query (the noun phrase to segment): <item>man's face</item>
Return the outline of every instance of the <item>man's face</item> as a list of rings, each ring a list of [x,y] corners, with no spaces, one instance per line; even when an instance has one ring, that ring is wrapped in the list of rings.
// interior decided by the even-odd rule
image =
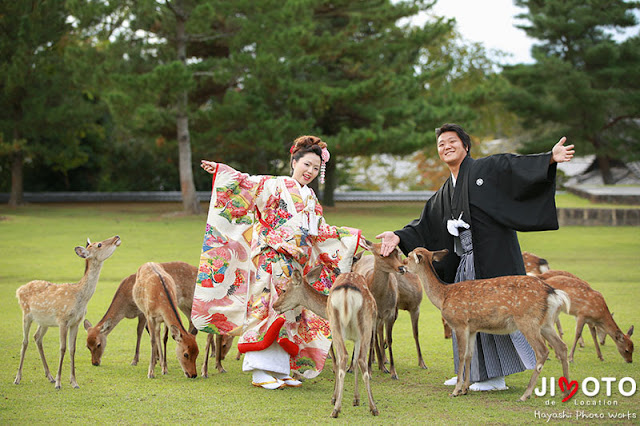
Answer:
[[[452,131],[443,132],[438,138],[437,145],[438,152],[440,159],[450,167],[455,166],[459,166],[467,155],[467,150],[456,132]]]

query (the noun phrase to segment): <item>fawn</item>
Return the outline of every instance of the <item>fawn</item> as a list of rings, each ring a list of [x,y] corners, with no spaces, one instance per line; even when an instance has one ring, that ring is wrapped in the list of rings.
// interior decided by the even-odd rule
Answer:
[[[569,306],[569,299],[563,291],[554,289],[538,278],[525,275],[521,276],[506,276],[489,279],[481,279],[458,282],[454,285],[448,285],[439,279],[431,262],[440,260],[449,252],[445,250],[432,252],[424,248],[417,248],[411,252],[405,263],[409,272],[417,274],[431,302],[441,311],[442,315],[456,334],[460,359],[460,371],[455,389],[451,395],[456,396],[467,393],[470,382],[470,364],[475,345],[477,331],[495,334],[507,334],[520,330],[535,352],[536,365],[529,383],[520,400],[524,401],[530,396],[549,353],[545,340],[551,345],[562,363],[563,374],[568,380],[569,374],[567,356],[567,346],[557,334],[553,326],[562,305]]]
[[[75,247],[76,254],[85,260],[85,273],[78,283],[56,284],[41,280],[34,280],[17,289],[16,294],[23,313],[23,338],[19,368],[14,383],[19,384],[21,380],[23,364],[28,342],[28,335],[32,322],[36,322],[38,327],[34,337],[45,371],[45,375],[50,382],[55,383],[55,389],[61,389],[61,373],[68,337],[71,368],[70,384],[75,388],[79,388],[75,375],[75,353],[78,328],[86,314],[87,305],[95,291],[104,261],[110,257],[121,243],[120,236],[115,236],[101,242],[91,243],[88,238],[86,247]],[[51,376],[45,357],[42,340],[49,327],[60,327],[60,359],[56,379]]]

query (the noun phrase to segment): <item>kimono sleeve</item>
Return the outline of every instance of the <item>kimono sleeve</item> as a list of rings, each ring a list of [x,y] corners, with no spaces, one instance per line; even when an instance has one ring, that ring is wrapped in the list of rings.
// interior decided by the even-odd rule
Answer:
[[[339,274],[351,271],[353,258],[358,248],[361,236],[361,230],[356,228],[333,226],[327,224],[323,216],[318,216],[318,235],[315,240],[310,258],[304,272],[306,272],[320,263],[323,267],[323,271],[318,282],[311,284],[320,292],[327,294],[333,283]]]
[[[191,318],[194,325],[198,330],[214,333],[237,335],[244,323],[250,278],[255,272],[250,256],[253,226],[255,221],[255,200],[260,194],[265,182],[269,177],[251,176],[237,171],[223,164],[218,164],[213,177],[211,198],[195,287]]]
[[[555,203],[555,186],[556,164],[549,165],[550,154],[525,155],[501,154],[488,157],[476,161],[471,173],[469,183],[469,197],[470,203],[478,207],[499,223],[511,229],[518,231],[537,231],[558,229],[557,215]]]

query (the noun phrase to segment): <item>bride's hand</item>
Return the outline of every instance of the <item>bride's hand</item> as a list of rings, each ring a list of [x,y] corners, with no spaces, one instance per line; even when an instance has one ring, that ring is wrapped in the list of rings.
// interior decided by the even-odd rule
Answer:
[[[211,174],[213,174],[215,172],[217,165],[217,163],[210,161],[205,160],[201,160],[201,167],[206,171]]]

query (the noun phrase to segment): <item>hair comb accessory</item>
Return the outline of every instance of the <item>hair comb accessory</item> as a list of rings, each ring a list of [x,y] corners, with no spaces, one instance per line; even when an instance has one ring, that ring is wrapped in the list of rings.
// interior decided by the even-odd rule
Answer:
[[[290,148],[290,154],[293,154],[296,144],[294,143]]]
[[[320,176],[320,183],[323,184],[325,183],[325,178],[326,164],[329,160],[330,158],[330,154],[327,148],[323,147],[321,153],[321,157],[322,163],[321,161]]]

